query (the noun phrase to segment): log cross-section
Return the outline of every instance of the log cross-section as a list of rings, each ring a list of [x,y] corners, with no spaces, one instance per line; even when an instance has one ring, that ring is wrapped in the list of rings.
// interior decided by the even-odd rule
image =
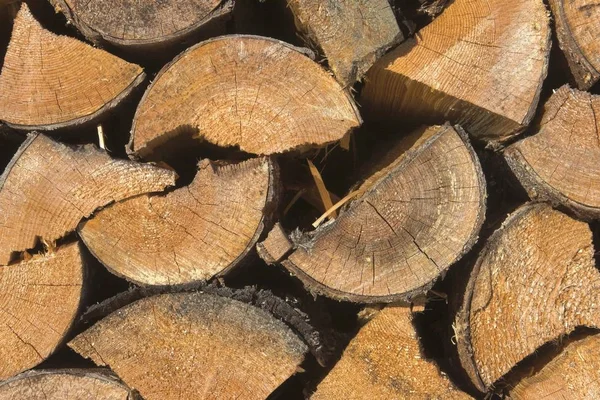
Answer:
[[[454,325],[461,363],[478,389],[484,392],[521,360],[530,355],[547,342],[557,339],[572,332],[577,326],[600,327],[600,302],[597,294],[600,287],[600,272],[595,268],[592,234],[588,225],[564,215],[545,204],[528,204],[520,208],[508,217],[500,229],[493,234],[482,251],[472,271],[462,306]]]
[[[198,399],[264,399],[285,380],[295,373],[307,350],[306,346],[285,324],[263,310],[228,298],[199,292],[195,293],[165,294],[140,300],[109,315],[70,342],[69,346],[84,357],[90,358],[98,365],[110,367],[125,383],[139,391],[145,400]]]
[[[447,125],[418,130],[399,144],[398,149],[410,149],[394,158],[390,164],[375,173],[358,189],[362,194],[345,208],[336,220],[301,236],[293,235],[295,250],[281,263],[301,279],[309,289],[334,298],[365,302],[386,302],[411,299],[425,293],[440,275],[471,248],[477,239],[485,212],[486,188],[479,162],[464,133]],[[264,246],[260,246],[260,253],[269,260],[276,260],[281,256],[264,254],[273,248],[285,249],[285,243],[280,246],[273,242],[281,235],[270,235]]]
[[[145,75],[141,67],[122,60],[109,53],[67,36],[60,36],[44,29],[33,16],[24,2],[15,20],[11,39],[0,75],[0,119],[11,126],[29,130],[48,130],[73,126],[99,118],[109,110],[115,107],[137,86],[143,82]]]
[[[238,265],[252,249],[275,210],[277,175],[276,165],[269,158],[253,159],[237,164],[219,166],[205,160],[200,163],[196,179],[187,187],[183,187],[165,195],[144,195],[117,203],[99,212],[90,220],[82,224],[79,229],[80,235],[89,249],[109,270],[133,282],[152,285],[180,284],[209,279],[216,274],[223,274]]]
[[[0,178],[0,265],[10,263],[13,252],[21,252],[35,247],[39,239],[50,243],[75,230],[81,219],[88,216],[97,209],[110,203],[140,194],[159,191],[175,183],[175,173],[152,165],[113,159],[92,145],[73,148],[55,141],[41,134],[30,134],[13,158]]]

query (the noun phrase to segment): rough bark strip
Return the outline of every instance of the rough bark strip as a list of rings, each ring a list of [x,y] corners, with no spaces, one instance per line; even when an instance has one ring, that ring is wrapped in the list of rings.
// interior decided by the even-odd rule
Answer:
[[[116,107],[136,87],[144,81],[145,75],[141,67],[126,62],[108,53],[90,46],[71,37],[57,35],[44,29],[34,18],[26,3],[23,3],[14,23],[12,36],[0,75],[0,120],[15,128],[30,130],[49,130],[72,126],[99,119],[108,111]]]
[[[211,143],[225,147],[234,146],[246,152],[266,155],[293,150],[301,150],[311,146],[322,146],[340,139],[350,131],[360,125],[361,120],[353,100],[326,71],[295,47],[274,39],[247,35],[231,35],[205,41],[187,50],[162,69],[144,96],[136,113],[129,147],[138,157],[147,158],[160,149],[161,144],[179,135],[195,135]]]
[[[476,241],[485,213],[486,187],[479,162],[464,133],[447,125],[419,130],[409,136],[395,149],[392,163],[371,176],[359,190],[362,195],[350,202],[337,219],[309,233],[292,235],[295,250],[282,264],[301,279],[309,290],[334,298],[359,302],[378,302],[409,301],[424,294],[447,268],[464,255]],[[398,155],[398,149],[409,150]]]
[[[274,161],[266,158],[256,158],[238,164],[220,165],[204,160],[199,163],[196,177],[191,184],[164,195],[145,195],[125,200],[110,206],[97,213],[92,219],[81,224],[78,233],[92,253],[112,272],[134,283],[153,285],[174,285],[209,279],[216,275],[224,275],[242,262],[254,247],[265,227],[271,225],[270,220],[274,217],[279,187],[277,167]]]
[[[555,92],[545,105],[541,124],[536,134],[519,141],[505,150],[504,155],[511,168],[532,199],[549,201],[556,205],[560,205],[570,209],[579,216],[586,219],[600,218],[600,97],[563,86]]]
[[[30,134],[10,163],[0,178],[0,265],[10,262],[12,253],[34,248],[39,239],[51,243],[76,228],[81,219],[88,216],[97,209],[113,202],[144,193],[159,191],[175,183],[175,173],[152,165],[113,159],[92,145],[74,148],[62,144],[40,134]]]
[[[516,364],[546,343],[571,333],[577,326],[600,327],[599,304],[596,293],[600,287],[600,274],[594,264],[594,251],[591,232],[587,224],[574,220],[544,204],[528,204],[516,210],[490,238],[474,266],[466,291],[462,307],[457,316],[454,326],[461,363],[478,389],[484,392]]]
[[[317,48],[321,50],[338,81],[342,86],[347,87],[351,86],[364,75],[377,59],[381,57],[387,50],[401,42],[404,38],[399,28],[392,10],[387,0],[343,0],[334,2],[318,0],[288,0],[288,4],[295,17],[296,24],[304,34]]]
[[[376,63],[365,78],[366,83],[360,100],[365,116],[378,120],[409,121],[421,123],[438,123],[448,121],[460,124],[475,138],[494,143],[503,142],[523,130],[533,118],[547,70],[550,47],[550,33],[548,13],[542,0],[517,0],[501,1],[479,0],[457,0],[452,2],[440,16],[416,34],[415,38],[406,41]]]
[[[422,400],[435,399],[467,400],[472,398],[456,388],[434,363],[424,358],[417,333],[412,322],[413,316],[409,308],[395,307],[386,307],[362,328],[346,349],[340,360],[319,385],[315,393],[311,396],[311,400],[355,400],[370,399],[377,400],[400,399]]]
[[[55,369],[53,370],[37,370],[26,372],[8,380],[0,382],[0,400],[123,400],[136,400],[140,399],[136,393],[119,381],[117,377],[103,369]]]
[[[96,364],[110,366],[128,385],[137,389],[146,400],[160,399],[164,400],[184,398],[210,399],[225,398],[264,399],[285,380],[294,373],[304,357],[307,347],[287,326],[262,310],[231,299],[203,293],[181,293],[160,295],[138,301],[112,314],[75,338],[69,345],[80,354],[93,360]]]
[[[56,251],[43,255],[35,256],[28,261],[13,265],[0,267],[0,380],[6,379],[35,366],[45,360],[64,340],[77,315],[83,293],[84,267],[78,243],[61,246]]]
[[[582,90],[590,89],[600,78],[600,44],[598,39],[600,35],[600,6],[596,0],[574,0],[569,1],[559,0],[548,0],[554,16],[557,35],[560,47],[566,56],[570,69],[578,88]]]

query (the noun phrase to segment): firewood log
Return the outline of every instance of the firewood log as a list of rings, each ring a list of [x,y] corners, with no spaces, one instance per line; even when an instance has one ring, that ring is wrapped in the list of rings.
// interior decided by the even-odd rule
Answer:
[[[60,36],[44,29],[32,15],[27,5],[23,3],[14,23],[11,39],[0,75],[0,119],[12,127],[29,130],[48,130],[75,126],[102,118],[108,111],[114,108],[125,98],[144,80],[145,75],[141,67],[124,61],[110,54],[68,36]]]
[[[128,386],[137,389],[145,400],[194,399],[264,399],[285,380],[295,373],[307,350],[306,346],[286,325],[260,309],[228,298],[198,292],[193,293],[165,294],[144,299],[125,307],[103,319],[71,341],[68,345],[82,355],[91,359],[100,366],[109,366]]]
[[[600,138],[600,97],[563,86],[555,92],[545,105],[541,124],[536,134],[522,140],[507,148],[504,154],[509,165],[532,199],[537,200],[545,200],[568,208],[581,217],[591,219],[600,218]]]
[[[78,243],[73,243],[58,248],[44,255],[37,255],[27,261],[12,265],[0,267],[0,380],[6,379],[39,364],[55,351],[64,340],[77,315],[83,293],[83,287],[85,275],[83,263]]]
[[[137,110],[132,131],[130,149],[142,158],[146,158],[163,143],[179,135],[195,135],[213,144],[225,147],[234,146],[245,152],[265,155],[327,144],[338,140],[360,124],[360,117],[352,99],[327,72],[295,47],[274,39],[256,36],[234,35],[212,39],[188,49],[162,70],[148,89]]]
[[[462,306],[457,316],[454,326],[460,359],[464,368],[477,388],[484,392],[516,364],[546,343],[571,333],[578,326],[600,327],[599,303],[596,295],[600,282],[600,274],[594,264],[594,250],[591,231],[588,224],[572,219],[544,204],[528,204],[520,208],[508,217],[500,229],[491,236],[473,268]]]
[[[117,203],[99,212],[90,220],[80,225],[79,232],[84,242],[94,255],[111,271],[133,282],[154,285],[180,284],[209,279],[216,274],[223,275],[244,260],[257,241],[268,221],[274,217],[278,183],[276,166],[270,159],[250,159],[239,164],[220,166],[205,160],[200,162],[197,176],[190,186],[181,188],[165,195],[143,195]]]
[[[41,134],[30,134],[28,138],[22,145],[0,177],[0,247],[0,265],[10,262],[13,252],[21,252],[35,247],[39,239],[49,244],[76,229],[81,219],[88,216],[97,209],[113,202],[144,193],[160,191],[175,183],[175,173],[169,170],[130,161],[113,159],[92,145],[73,148],[55,141]]]
[[[426,123],[438,123],[448,121],[461,124],[474,138],[496,143],[502,142],[519,133],[533,118],[547,70],[550,47],[550,31],[547,10],[542,0],[523,0],[519,1],[455,0],[435,20],[375,64],[368,73],[360,101],[368,118],[380,120]]]
[[[138,400],[139,396],[133,391],[122,383],[114,376],[105,370],[101,369],[59,369],[57,370],[37,370],[26,372],[8,380],[0,382],[0,400]]]
[[[477,239],[485,212],[486,187],[479,162],[464,133],[447,125],[419,130],[406,138],[398,147],[407,151],[395,156],[391,164],[375,173],[357,190],[360,194],[340,214],[336,220],[304,235],[293,235],[288,247],[293,246],[294,250],[281,264],[299,277],[308,289],[333,298],[363,302],[387,302],[412,299],[425,293],[448,267],[470,249]],[[290,252],[285,243],[268,243],[280,240],[282,235],[274,234],[269,236],[260,250],[267,262],[280,259],[282,255]],[[277,248],[276,254],[268,255],[270,248]]]

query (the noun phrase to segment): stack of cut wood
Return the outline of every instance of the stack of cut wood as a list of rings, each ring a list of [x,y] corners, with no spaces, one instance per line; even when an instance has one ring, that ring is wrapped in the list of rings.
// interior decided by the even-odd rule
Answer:
[[[0,400],[17,399],[382,399],[600,399],[600,274],[596,249],[600,239],[600,46],[600,7],[592,1],[540,0],[405,0],[165,0],[158,2],[91,0],[0,1]]]

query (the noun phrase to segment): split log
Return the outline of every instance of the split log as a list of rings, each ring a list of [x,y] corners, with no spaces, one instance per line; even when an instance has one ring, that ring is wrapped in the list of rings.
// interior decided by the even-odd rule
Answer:
[[[197,176],[190,186],[181,188],[165,195],[144,195],[117,203],[97,213],[95,217],[80,226],[79,231],[81,237],[89,249],[110,271],[135,283],[154,285],[184,284],[224,274],[242,262],[256,243],[264,228],[274,213],[277,194],[277,175],[276,166],[270,159],[250,159],[239,164],[219,166],[206,160],[200,162]]]
[[[294,373],[304,357],[307,347],[286,325],[262,310],[228,298],[198,292],[194,293],[166,294],[144,299],[125,307],[102,320],[70,342],[69,346],[85,357],[91,358],[97,365],[110,366],[125,383],[138,390],[146,400],[158,399],[163,400],[186,398],[203,399],[264,399],[285,380]]]
[[[351,98],[328,73],[296,48],[278,40],[256,36],[236,35],[212,39],[188,49],[162,70],[144,96],[135,116],[130,149],[143,158],[147,158],[160,145],[175,136],[195,134],[211,143],[221,146],[235,146],[244,151],[256,154],[269,154],[302,149],[311,145],[322,146],[340,139],[350,131],[360,125],[360,116]]]
[[[537,134],[526,138],[507,148],[504,154],[509,165],[532,199],[546,200],[569,208],[581,217],[591,219],[600,217],[600,142],[600,97],[564,86],[555,92],[545,105],[542,121]]]
[[[57,35],[42,28],[24,3],[16,17],[11,40],[9,45],[0,77],[0,119],[12,127],[29,130],[48,130],[72,126],[99,119],[108,111],[115,107],[137,86],[144,80],[145,75],[141,67],[124,61],[108,53],[90,46],[71,37]]]
[[[116,377],[104,370],[98,369],[60,369],[58,370],[47,370],[29,371],[0,383],[0,400],[93,400],[135,400],[140,398],[136,393],[120,382]]]
[[[12,253],[34,248],[39,239],[47,243],[55,241],[76,228],[81,219],[88,216],[97,209],[113,202],[144,193],[159,191],[175,183],[175,173],[152,165],[112,159],[105,153],[90,145],[74,148],[69,147],[40,134],[30,134],[0,177],[0,265],[10,262]]]
[[[288,5],[294,15],[296,24],[306,37],[317,49],[321,50],[338,81],[344,87],[352,86],[387,50],[401,42],[404,38],[400,30],[393,11],[387,0],[348,1],[334,2],[315,0],[289,0]]]
[[[103,0],[94,2],[79,0],[51,0],[56,10],[63,13],[72,24],[88,39],[98,45],[110,44],[122,48],[138,51],[168,51],[171,46],[179,47],[182,42],[188,43],[194,39],[211,34],[225,33],[225,23],[230,19],[233,8],[233,0],[183,0],[171,0],[155,2],[132,2],[124,0],[117,1]]]
[[[469,395],[458,390],[434,363],[424,358],[418,336],[412,322],[413,316],[409,308],[387,307],[381,311],[361,329],[345,350],[341,359],[319,385],[311,400],[353,400],[370,399],[377,400],[400,399],[421,400],[432,399],[471,399]]]
[[[561,353],[552,360],[533,376],[526,378],[517,384],[511,391],[511,400],[565,399],[595,399],[600,398],[599,364],[600,356],[600,336],[594,335],[581,340],[570,343],[563,349]]]
[[[567,1],[563,0],[549,0],[554,18],[559,45],[566,57],[572,75],[579,89],[586,90],[592,87],[600,78],[600,44],[598,40],[600,36],[600,8],[597,2],[590,0]]]
[[[63,246],[45,255],[37,255],[29,260],[18,264],[0,267],[0,332],[0,380],[6,379],[35,366],[45,360],[64,340],[77,315],[83,293],[84,267],[78,243]]]
[[[597,291],[600,286],[600,274],[595,266],[591,231],[586,223],[574,220],[544,204],[529,204],[520,208],[508,217],[501,228],[492,235],[476,263],[466,290],[462,307],[457,316],[454,326],[461,363],[475,385],[480,391],[485,391],[504,375],[517,363],[534,352],[542,345],[570,333],[578,326],[600,327],[600,303],[597,297]]]
[[[456,0],[449,5],[443,13],[411,39],[406,41],[376,63],[366,76],[366,83],[361,96],[365,116],[380,120],[425,123],[440,123],[448,120],[462,125],[474,138],[496,143],[504,141],[520,132],[533,118],[547,70],[550,47],[550,31],[547,11],[542,0],[497,1],[477,0]]]
[[[316,231],[292,237],[295,250],[282,263],[288,270],[299,277],[309,290],[337,299],[361,302],[388,302],[412,299],[425,293],[448,267],[463,256],[476,241],[485,213],[486,187],[479,162],[464,133],[448,125],[418,130],[399,144],[398,149],[410,149],[398,157],[396,152],[392,163],[370,177],[358,190],[360,194],[340,215],[335,221],[319,227]],[[262,251],[277,246],[270,242]],[[270,259],[281,258],[273,254]]]

